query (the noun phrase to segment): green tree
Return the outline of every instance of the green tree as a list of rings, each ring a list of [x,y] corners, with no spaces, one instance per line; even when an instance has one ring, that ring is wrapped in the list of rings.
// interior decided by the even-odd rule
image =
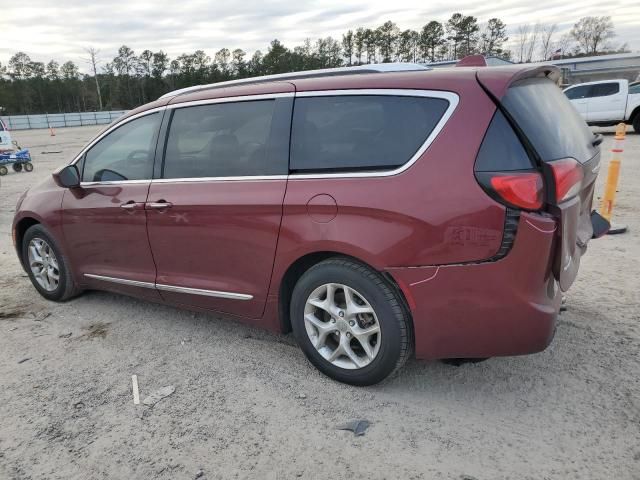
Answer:
[[[353,61],[354,47],[354,34],[352,30],[348,30],[342,37],[342,46],[347,65],[351,66]]]
[[[432,62],[436,61],[438,49],[446,44],[444,25],[437,21],[430,21],[421,30],[419,42],[419,48],[421,56],[424,61],[428,60]]]
[[[490,18],[484,30],[481,35],[481,52],[486,55],[496,55],[500,56],[504,54],[503,45],[508,39],[506,32],[506,24],[498,18]]]
[[[399,38],[400,31],[396,24],[390,21],[387,21],[376,30],[377,36],[377,45],[383,62],[392,62],[395,58],[395,54]]]

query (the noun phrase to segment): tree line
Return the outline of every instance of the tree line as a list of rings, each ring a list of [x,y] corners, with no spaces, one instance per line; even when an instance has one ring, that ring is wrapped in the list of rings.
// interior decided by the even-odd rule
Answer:
[[[584,17],[578,21],[570,32],[556,39],[558,32],[557,25],[520,25],[511,43],[516,46],[511,49],[504,48],[508,40],[507,25],[497,17],[481,24],[477,17],[454,13],[446,22],[430,21],[418,30],[401,30],[394,22],[388,21],[376,28],[359,28],[347,31],[340,40],[330,37],[305,40],[303,44],[290,49],[277,40],[273,40],[264,54],[258,49],[249,57],[244,50],[222,48],[211,58],[203,49],[171,59],[164,51],[143,50],[139,55],[123,44],[112,61],[102,62],[98,50],[91,48],[86,49],[86,58],[82,58],[90,73],[82,74],[75,62],[70,61],[60,64],[53,59],[47,63],[34,61],[23,51],[13,55],[6,66],[0,65],[0,107],[2,114],[49,113],[121,109],[129,109],[148,102],[171,90],[201,84],[286,72],[384,62],[417,62],[426,63],[457,59],[477,53],[523,62],[546,60],[559,51],[565,56],[600,54],[610,48],[607,42],[615,35],[611,17]]]

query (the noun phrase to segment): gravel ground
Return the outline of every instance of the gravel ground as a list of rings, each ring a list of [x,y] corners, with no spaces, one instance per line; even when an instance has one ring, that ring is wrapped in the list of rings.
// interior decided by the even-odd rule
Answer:
[[[197,314],[107,293],[90,292],[66,304],[50,303],[39,297],[19,265],[11,243],[10,226],[19,193],[71,158],[99,128],[58,129],[54,138],[46,131],[13,132],[16,140],[33,151],[35,170],[29,174],[12,172],[1,180],[0,203],[0,479],[150,478],[169,479],[285,478],[494,479],[640,479],[640,387],[640,241],[640,135],[628,135],[615,220],[630,225],[629,233],[592,242],[578,279],[567,297],[568,311],[561,315],[556,338],[548,350],[532,356],[492,359],[481,363],[458,366],[411,361],[397,377],[372,388],[355,388],[327,380],[306,361],[290,336],[274,335],[212,315]],[[141,398],[166,385],[175,385],[176,392],[151,408],[132,403],[131,375],[138,375]],[[372,423],[363,437],[335,429],[338,424],[363,417]],[[605,137],[604,162],[598,193],[602,189],[612,136]]]

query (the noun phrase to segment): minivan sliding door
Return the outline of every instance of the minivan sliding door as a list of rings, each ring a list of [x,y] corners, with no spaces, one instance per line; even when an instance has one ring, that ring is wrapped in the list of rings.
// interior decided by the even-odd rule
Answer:
[[[211,104],[174,107],[168,130],[161,177],[152,181],[146,206],[148,217],[148,235],[157,270],[156,285],[163,298],[169,302],[224,312],[250,318],[259,318],[263,313],[270,281],[282,214],[282,207],[287,181],[289,136],[293,99],[293,92],[239,101],[213,100]]]

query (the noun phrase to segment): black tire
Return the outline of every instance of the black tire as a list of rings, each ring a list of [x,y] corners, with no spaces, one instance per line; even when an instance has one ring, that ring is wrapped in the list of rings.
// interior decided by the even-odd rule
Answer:
[[[413,342],[410,316],[397,292],[379,273],[360,263],[349,259],[337,257],[320,262],[306,271],[298,281],[292,293],[290,313],[293,332],[302,351],[316,368],[329,377],[338,381],[358,386],[372,385],[380,382],[400,369],[412,353]],[[305,327],[304,314],[307,300],[315,289],[327,283],[340,283],[356,290],[369,302],[377,317],[381,333],[379,350],[372,362],[361,368],[352,369],[342,368],[331,363],[320,354],[312,344]]]
[[[3,176],[7,175],[8,171],[9,170],[5,167],[7,166],[0,166],[0,176]]]
[[[71,272],[68,267],[69,263],[62,253],[55,240],[44,226],[37,224],[30,227],[25,233],[22,242],[22,258],[24,266],[33,285],[43,297],[51,301],[62,302],[66,301],[76,296],[81,292],[76,285],[73,279]],[[57,288],[52,291],[47,291],[37,282],[29,264],[28,248],[30,241],[37,238],[46,241],[52,249],[58,262],[59,282]]]
[[[24,169],[26,172],[30,172],[33,171],[33,164],[30,162],[26,162],[24,165]]]
[[[23,165],[19,163],[14,163],[12,166],[13,170],[16,172],[21,172],[23,168]]]
[[[635,133],[640,134],[640,112],[638,112],[635,116],[632,123]]]

